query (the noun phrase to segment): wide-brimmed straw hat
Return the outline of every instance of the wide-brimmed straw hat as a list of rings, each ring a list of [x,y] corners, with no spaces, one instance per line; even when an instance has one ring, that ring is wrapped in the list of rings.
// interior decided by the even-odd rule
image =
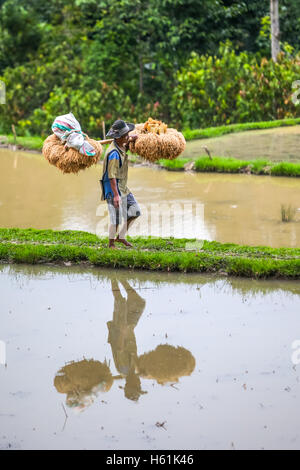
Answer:
[[[122,120],[116,120],[113,124],[106,136],[106,137],[111,138],[117,139],[120,138],[135,128],[135,125],[131,123],[126,122]]]

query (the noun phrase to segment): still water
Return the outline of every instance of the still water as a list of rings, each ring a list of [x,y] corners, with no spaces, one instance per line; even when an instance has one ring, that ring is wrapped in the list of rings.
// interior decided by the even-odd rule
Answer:
[[[299,418],[300,383],[299,378],[300,366],[292,363],[293,342],[300,339],[300,284],[292,281],[261,281],[219,278],[200,275],[185,275],[91,269],[26,266],[0,266],[1,303],[1,344],[5,346],[5,355],[0,356],[0,449],[33,449],[296,449],[300,447]]]
[[[140,203],[143,214],[133,229],[132,235],[174,236],[231,242],[241,244],[298,247],[300,238],[300,178],[292,178],[243,175],[174,173],[141,166],[129,168],[129,186]],[[0,149],[0,227],[69,229],[84,230],[102,235],[107,234],[107,213],[106,204],[100,201],[99,180],[102,169],[101,165],[86,170],[76,175],[64,175],[47,163],[40,154],[14,152]],[[293,222],[285,223],[281,221],[281,204],[295,208],[296,214]],[[173,217],[175,209],[177,216]]]

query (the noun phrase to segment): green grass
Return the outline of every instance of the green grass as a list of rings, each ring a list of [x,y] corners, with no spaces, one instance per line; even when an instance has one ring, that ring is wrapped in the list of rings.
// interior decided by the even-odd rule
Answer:
[[[259,175],[260,174],[269,174],[270,170],[269,168],[275,163],[273,163],[265,159],[257,159],[255,160],[251,160],[250,163],[250,167],[251,173]]]
[[[17,137],[17,139],[16,143],[24,148],[24,149],[41,151],[42,149],[43,144],[44,140],[42,137],[38,136],[32,136],[28,137]],[[7,135],[8,141],[10,144],[14,144],[14,136],[12,135]]]
[[[281,163],[273,164],[270,170],[271,175],[278,176],[292,176],[299,177],[300,175],[300,163],[279,162]]]
[[[297,209],[290,204],[289,205],[281,204],[281,218],[282,222],[290,222],[294,220],[296,213]]]
[[[223,135],[251,130],[265,129],[289,126],[300,125],[300,118],[287,119],[270,121],[265,121],[249,123],[242,123],[211,127],[200,129],[187,129],[183,130],[183,135],[187,141],[196,139],[200,139],[218,137]],[[29,137],[17,137],[17,144],[22,145],[24,148],[32,150],[41,150],[44,139],[39,136],[33,136]],[[10,144],[14,144],[14,139],[13,135],[7,135]]]
[[[292,126],[300,124],[300,118],[295,118],[291,119],[287,119],[270,121],[255,122],[253,123],[247,123],[235,124],[213,127],[198,129],[190,130],[192,129],[187,129],[183,131],[183,135],[187,141],[189,140],[209,138],[218,137],[223,135],[251,130],[265,129],[281,127],[288,126]]]
[[[202,248],[191,251],[186,251],[186,243],[197,240],[148,237],[128,238],[135,244],[133,249],[125,249],[111,250],[107,248],[107,238],[99,239],[96,235],[80,231],[61,231],[9,228],[0,230],[0,263],[56,263],[67,262],[80,263],[85,262],[97,266],[158,271],[203,272],[213,272],[224,271],[231,275],[259,278],[273,277],[294,278],[300,278],[300,249],[241,246],[234,244],[204,241]]]
[[[161,167],[171,171],[183,171],[186,163],[195,161],[195,170],[199,172],[209,172],[236,173],[243,172],[247,166],[251,174],[262,174],[277,176],[281,176],[300,177],[300,163],[281,162],[277,163],[262,159],[250,160],[248,161],[236,159],[232,157],[222,157],[214,156],[211,161],[207,156],[202,156],[195,160],[185,158],[181,158],[173,160],[160,160],[157,162]],[[276,127],[300,124],[300,118],[265,122],[232,125],[191,131],[187,129],[185,137],[189,141],[191,136],[200,131],[202,135],[192,138],[213,137],[231,132],[240,132],[244,130]],[[33,136],[29,137],[17,137],[17,144],[22,146],[25,149],[41,151],[44,139],[38,136]],[[132,163],[140,161],[136,155],[129,154],[129,158]],[[14,135],[8,135],[7,138],[10,144],[14,144]]]
[[[242,169],[248,166],[250,162],[244,160],[240,160],[232,158],[213,157],[215,158],[211,159],[208,157],[203,157],[195,160],[195,167],[196,171],[201,172],[211,172],[234,173],[238,173]]]
[[[183,159],[176,159],[172,160],[162,159],[157,162],[160,166],[170,171],[183,171],[184,169],[185,164],[192,160],[181,158]]]
[[[171,171],[180,171],[184,169],[184,165],[189,162],[194,162],[195,171],[200,172],[240,173],[246,172],[258,175],[287,176],[292,177],[300,177],[300,163],[296,163],[282,162],[278,163],[269,161],[265,159],[247,160],[241,160],[230,157],[219,157],[215,156],[211,159],[207,156],[202,156],[195,160],[190,159],[166,160],[159,160],[158,163],[161,167]]]

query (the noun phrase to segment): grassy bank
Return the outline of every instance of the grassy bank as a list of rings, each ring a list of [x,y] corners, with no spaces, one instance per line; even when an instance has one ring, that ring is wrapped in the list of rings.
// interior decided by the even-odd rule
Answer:
[[[222,135],[240,132],[252,130],[267,129],[289,126],[300,125],[300,118],[294,118],[292,119],[285,119],[281,120],[267,121],[248,123],[235,124],[201,129],[187,129],[183,131],[184,136],[187,141],[192,140],[209,138],[222,136]]]
[[[258,175],[286,176],[295,177],[300,177],[300,163],[282,162],[277,163],[264,159],[246,160],[242,160],[231,157],[219,157],[215,156],[211,159],[205,155],[196,159],[179,158],[174,160],[160,160],[156,163],[162,168],[171,171],[184,171],[186,164],[191,163],[192,167],[188,168],[198,172],[242,173],[246,173]],[[17,137],[17,145],[21,148],[30,150],[41,151],[43,144],[43,139],[37,136],[33,137]],[[300,123],[300,119],[276,121],[265,123],[251,123],[250,126],[261,125],[266,125],[270,124],[270,127],[279,127],[279,125],[291,125],[291,122]],[[245,124],[230,126],[222,126],[219,128],[210,128],[215,132],[223,132],[224,129],[229,127],[233,129],[248,125]],[[129,161],[134,164],[140,161],[138,156],[129,154]],[[13,134],[6,137],[9,144],[14,144],[14,139]],[[202,131],[208,131],[211,129],[205,129]],[[238,132],[236,129],[231,132]]]
[[[41,151],[42,149],[44,139],[42,137],[38,136],[31,136],[29,137],[17,137],[16,141],[16,145],[24,149],[29,150]],[[12,135],[6,135],[9,144],[14,145],[15,141],[14,136]]]
[[[197,172],[208,172],[231,173],[246,173],[258,175],[286,176],[299,177],[300,175],[300,163],[280,162],[278,163],[269,161],[264,159],[248,160],[249,161],[226,157],[213,157],[211,160],[207,155],[194,160],[183,159],[173,160],[160,160],[159,164],[161,167],[170,171],[183,171],[186,164],[190,163],[194,165],[190,168]]]
[[[195,245],[194,250],[190,243],[197,240],[147,237],[137,237],[131,240],[134,245],[134,249],[125,249],[111,250],[107,248],[107,238],[99,239],[96,235],[85,232],[75,231],[60,231],[12,228],[14,229],[0,229],[0,263],[27,263],[31,264],[50,263],[86,263],[92,265],[106,267],[149,270],[153,271],[206,272],[211,272],[255,278],[300,278],[300,249],[240,246],[235,244],[226,244],[204,241],[201,249]]]
[[[183,135],[187,141],[191,140],[217,137],[228,134],[242,132],[251,130],[268,129],[289,126],[300,125],[300,118],[293,118],[289,119],[277,120],[271,121],[267,121],[248,123],[235,124],[199,129],[187,129],[183,130]],[[43,138],[39,136],[32,136],[28,137],[17,137],[17,144],[28,150],[42,150],[43,142]],[[13,134],[5,136],[10,144],[14,144],[14,137]],[[95,139],[102,139],[99,137],[95,137]]]

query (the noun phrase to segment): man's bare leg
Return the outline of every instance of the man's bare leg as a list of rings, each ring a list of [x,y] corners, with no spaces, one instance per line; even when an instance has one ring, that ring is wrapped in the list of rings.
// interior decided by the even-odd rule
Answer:
[[[137,217],[129,217],[120,230],[120,231],[115,240],[116,242],[121,243],[128,247],[132,247],[133,245],[129,242],[127,241],[125,237],[130,225],[134,222],[133,221],[137,219]]]
[[[112,249],[116,248],[115,243],[115,239],[118,229],[118,225],[114,225],[112,223],[109,227],[109,248],[113,248]]]

